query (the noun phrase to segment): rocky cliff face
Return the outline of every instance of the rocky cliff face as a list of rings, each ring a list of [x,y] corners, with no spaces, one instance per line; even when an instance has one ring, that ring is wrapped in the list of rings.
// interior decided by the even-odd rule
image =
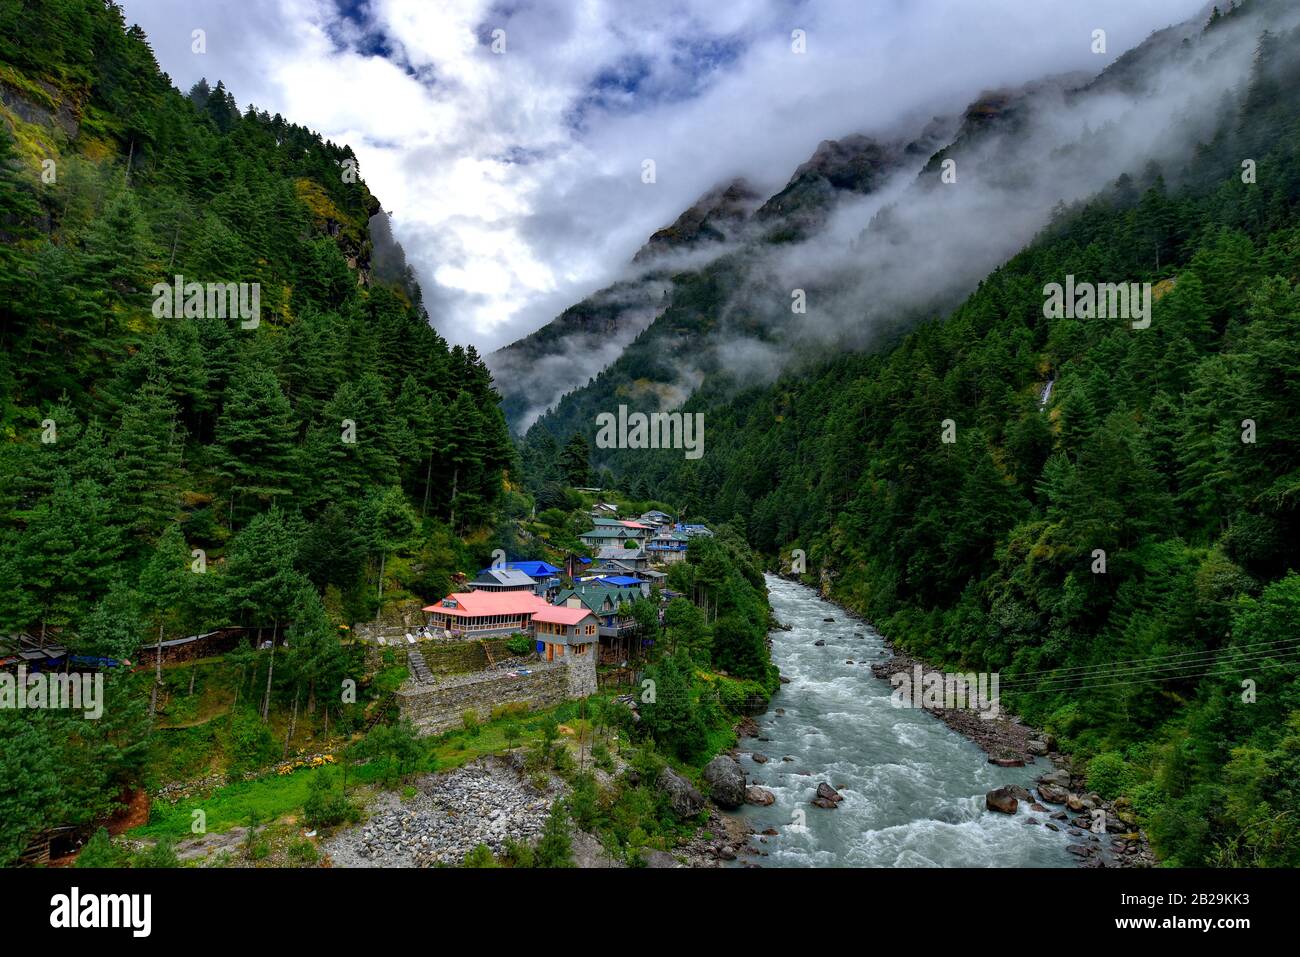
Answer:
[[[937,132],[934,123],[914,139],[883,144],[862,134],[823,142],[777,194],[766,199],[744,178],[726,182],[705,193],[672,223],[655,232],[632,259],[632,274],[571,307],[544,328],[490,355],[489,360],[510,426],[522,432],[569,391],[580,388],[621,357],[637,337],[659,319],[672,302],[686,302],[692,320],[697,316],[697,291],[719,284],[733,290],[744,285],[742,270],[768,245],[805,240],[819,232],[842,199],[867,195],[908,162],[915,162],[915,151]],[[674,403],[685,397],[677,384],[653,375],[648,377],[651,391]],[[672,333],[673,347],[690,346],[691,322]],[[686,253],[691,260],[673,258]]]

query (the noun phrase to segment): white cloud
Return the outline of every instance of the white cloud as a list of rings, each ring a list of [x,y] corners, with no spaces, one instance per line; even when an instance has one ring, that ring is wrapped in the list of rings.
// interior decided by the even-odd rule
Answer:
[[[162,66],[183,89],[202,76],[224,80],[242,105],[250,102],[354,147],[364,178],[393,215],[393,229],[421,278],[435,325],[451,339],[493,349],[545,323],[564,307],[613,279],[645,239],[714,184],[739,173],[775,190],[822,139],[880,127],[913,110],[960,109],[979,89],[1073,69],[1097,70],[1153,30],[1195,13],[1203,0],[1093,0],[1085,5],[1072,0],[830,0],[804,3],[692,0],[650,5],[638,0],[532,0],[496,5],[478,0],[268,0],[252,5],[232,0],[124,0],[127,17],[146,28]],[[1099,58],[1088,49],[1094,28],[1107,29],[1109,54]],[[206,55],[190,52],[190,31],[199,26],[209,33]],[[505,30],[506,53],[494,55],[485,42],[496,27]],[[791,53],[790,30],[807,30],[808,53]],[[641,160],[656,159],[658,183],[641,183]]]

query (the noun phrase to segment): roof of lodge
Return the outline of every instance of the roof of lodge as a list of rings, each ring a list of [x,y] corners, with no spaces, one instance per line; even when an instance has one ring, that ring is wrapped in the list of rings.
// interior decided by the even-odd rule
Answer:
[[[536,580],[548,577],[559,573],[561,569],[542,560],[519,560],[505,562],[498,567],[521,572]],[[479,570],[478,574],[482,575],[493,569],[491,566]]]
[[[556,597],[557,604],[562,604],[572,597],[576,597],[593,612],[602,613],[601,609],[607,598],[613,610],[623,603],[630,603],[635,596],[629,596],[628,589],[624,588],[583,583],[576,589],[562,590]]]
[[[573,608],[565,606],[557,606],[553,605],[533,613],[533,621],[565,625],[570,626],[579,624],[585,619],[592,616],[592,612],[587,607]]]
[[[607,546],[599,549],[598,558],[602,560],[627,561],[641,560],[645,559],[645,552],[639,548],[626,548],[619,546]]]
[[[524,586],[531,587],[534,583],[534,579],[522,570],[510,568],[489,568],[481,572],[474,581],[481,583],[493,583],[510,586]]]
[[[479,617],[493,615],[530,615],[544,608],[551,607],[547,601],[530,591],[472,591],[449,594],[440,602],[425,607],[422,611],[446,614],[459,617]],[[448,602],[456,603],[449,607]]]

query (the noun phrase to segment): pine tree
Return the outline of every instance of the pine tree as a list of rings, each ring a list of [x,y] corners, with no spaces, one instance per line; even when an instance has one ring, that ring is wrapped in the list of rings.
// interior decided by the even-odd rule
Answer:
[[[178,421],[176,407],[167,397],[163,386],[157,380],[149,380],[123,408],[120,425],[109,446],[114,460],[109,494],[114,504],[114,524],[129,529],[138,538],[148,540],[157,537],[164,525],[174,517],[178,504],[182,450],[184,439],[183,429]]]
[[[190,551],[178,525],[170,525],[158,541],[153,552],[140,575],[139,588],[151,619],[157,626],[155,653],[155,681],[150,695],[149,714],[152,719],[156,716],[159,695],[162,685],[162,645],[169,625],[174,629],[188,624],[193,575],[190,565]]]
[[[221,414],[217,423],[214,446],[214,469],[226,488],[232,524],[249,511],[248,502],[272,503],[290,494],[298,479],[295,433],[291,408],[272,372],[255,364],[236,368],[226,390]]]

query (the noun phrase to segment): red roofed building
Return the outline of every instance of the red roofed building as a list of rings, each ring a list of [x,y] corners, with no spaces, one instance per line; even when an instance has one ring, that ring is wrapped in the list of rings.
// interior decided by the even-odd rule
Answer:
[[[450,594],[439,602],[423,609],[429,616],[430,627],[460,638],[477,639],[523,633],[533,635],[547,646],[545,650],[548,660],[565,653],[564,647],[582,648],[579,653],[586,653],[586,645],[598,642],[598,619],[586,608],[555,606],[531,592],[515,591],[473,591]]]
[[[579,655],[594,654],[592,646],[599,643],[598,620],[588,609],[563,606],[550,606],[534,613],[532,617],[534,636],[543,647],[539,649],[549,661],[566,654]]]
[[[531,632],[531,617],[537,611],[550,607],[546,600],[529,591],[470,591],[450,594],[439,602],[422,609],[430,615],[429,627],[447,632],[456,637],[484,638]]]

